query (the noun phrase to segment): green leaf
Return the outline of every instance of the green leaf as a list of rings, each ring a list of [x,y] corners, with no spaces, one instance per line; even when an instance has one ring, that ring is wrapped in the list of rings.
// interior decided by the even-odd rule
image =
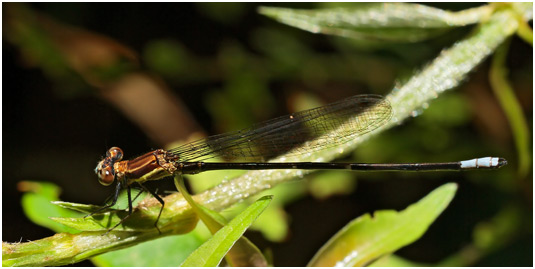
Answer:
[[[457,189],[457,184],[449,183],[438,188],[419,201],[400,212],[392,210],[383,210],[374,212],[374,218],[367,214],[352,221],[327,242],[312,259],[308,266],[364,266],[386,254],[392,253],[400,248],[409,244],[421,237],[434,220],[438,217],[451,201]]]
[[[414,262],[411,261],[396,255],[387,255],[370,264],[368,267],[428,267],[432,266],[430,264],[426,264]]]
[[[181,266],[186,267],[212,266],[217,266],[233,245],[243,234],[246,230],[257,218],[269,204],[272,198],[271,196],[266,196],[261,198],[254,203],[232,220],[225,226],[221,229],[209,240],[191,254]]]
[[[309,189],[312,195],[317,198],[321,199],[325,199],[333,195],[342,195],[351,193],[355,189],[356,185],[356,179],[354,178],[354,174],[340,171],[328,171],[315,175],[309,182]]]
[[[261,7],[258,12],[281,22],[310,32],[341,36],[355,39],[364,40],[398,42],[415,42],[435,36],[450,28],[469,25],[477,23],[491,14],[493,7],[489,5],[457,12],[451,12],[431,7],[416,4],[396,3],[365,3],[355,7],[309,10],[303,10],[268,7]]]
[[[95,211],[101,208],[101,206],[84,204],[75,203],[71,202],[59,201],[52,201],[51,203],[55,205],[59,206],[63,208],[72,210],[77,211],[83,213],[90,213]],[[109,212],[115,210],[112,208],[109,209],[102,212]]]
[[[241,236],[234,244],[227,254],[226,259],[229,265],[242,267],[247,266],[267,266],[267,262],[265,258],[258,248],[249,240],[245,236]],[[216,233],[227,224],[227,220],[222,215],[199,204],[197,204],[189,194],[184,184],[183,178],[180,176],[175,176],[175,184],[178,190],[180,191],[199,217],[205,224],[212,234]]]
[[[177,261],[182,261],[186,259],[188,255],[201,245],[205,240],[196,229],[188,234],[166,237],[142,243],[138,245],[128,248],[106,253],[90,259],[98,266],[129,267],[167,267],[176,266]]]
[[[60,208],[54,205],[52,201],[59,199],[59,195],[61,191],[59,187],[54,184],[45,182],[37,182],[23,181],[18,184],[19,190],[25,192],[22,197],[22,207],[27,217],[33,222],[39,225],[50,229],[57,232],[62,232],[77,233],[81,231],[77,229],[73,229],[61,224],[59,224],[51,219],[50,216],[74,217],[78,217],[81,215],[72,211]]]

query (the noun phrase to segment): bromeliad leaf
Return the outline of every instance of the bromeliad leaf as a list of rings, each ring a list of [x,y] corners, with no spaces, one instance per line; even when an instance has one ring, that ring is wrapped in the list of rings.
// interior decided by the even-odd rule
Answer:
[[[452,12],[417,4],[395,3],[368,3],[359,4],[354,7],[308,10],[267,7],[260,7],[259,12],[278,21],[310,32],[341,36],[355,39],[371,41],[407,42],[420,41],[434,36],[454,27],[464,26],[477,23],[491,14],[493,7],[489,5],[465,10],[458,12]]]
[[[392,210],[375,211],[373,219],[368,213],[352,221],[332,238],[323,246],[310,262],[308,266],[364,266],[386,254],[392,253],[398,249],[411,243],[418,239],[447,206],[453,198],[457,188],[457,184],[452,183],[441,186],[419,201],[400,212]]]

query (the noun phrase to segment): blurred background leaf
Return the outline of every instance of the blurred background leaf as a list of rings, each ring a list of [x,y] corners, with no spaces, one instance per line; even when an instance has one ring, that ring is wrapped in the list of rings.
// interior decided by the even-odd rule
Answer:
[[[73,229],[58,223],[50,219],[50,217],[80,217],[82,214],[66,209],[60,207],[52,204],[52,201],[58,201],[61,190],[59,187],[54,184],[46,182],[35,182],[23,181],[18,184],[18,190],[24,193],[22,200],[22,206],[27,217],[35,223],[57,232],[67,232],[75,234],[79,232],[79,230]]]

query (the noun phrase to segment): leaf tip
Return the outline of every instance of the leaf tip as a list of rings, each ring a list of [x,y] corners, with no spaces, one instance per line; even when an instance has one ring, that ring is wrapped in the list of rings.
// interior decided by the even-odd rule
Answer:
[[[282,9],[280,8],[263,6],[261,6],[257,8],[257,11],[258,13],[268,17],[275,18],[277,17],[277,13]]]
[[[259,14],[266,15],[266,12],[268,12],[270,8],[265,6],[259,6],[257,9],[257,11]]]
[[[267,195],[262,197],[258,200],[272,200],[273,199],[273,195]]]
[[[457,191],[458,187],[458,184],[453,182],[449,182],[451,183],[446,183],[444,186],[444,188],[452,191]]]

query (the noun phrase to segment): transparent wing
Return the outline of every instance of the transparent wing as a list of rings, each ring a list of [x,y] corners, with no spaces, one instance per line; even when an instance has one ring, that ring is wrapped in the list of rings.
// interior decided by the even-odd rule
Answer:
[[[169,152],[177,155],[182,162],[201,161],[216,157],[222,157],[227,160],[234,161],[265,161],[294,149],[292,155],[307,153],[342,144],[371,131],[388,122],[392,116],[392,109],[388,101],[378,95],[357,95],[325,106],[299,112],[260,123],[239,131],[226,133],[209,137],[169,150]],[[315,138],[329,134],[328,139],[314,140]],[[308,147],[300,148],[305,142]]]

